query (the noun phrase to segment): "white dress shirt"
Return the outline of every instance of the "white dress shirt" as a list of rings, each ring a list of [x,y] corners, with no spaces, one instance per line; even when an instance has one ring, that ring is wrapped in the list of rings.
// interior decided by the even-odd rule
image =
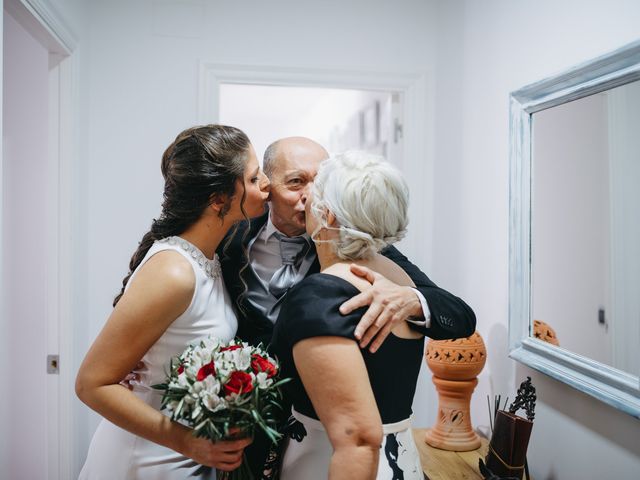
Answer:
[[[249,244],[249,261],[251,266],[262,281],[268,284],[275,271],[282,266],[282,260],[280,250],[279,240],[273,233],[282,233],[273,225],[270,214],[267,221],[260,231],[253,242]],[[428,327],[430,326],[430,311],[426,300],[419,290],[411,288],[416,294],[420,302],[424,316],[424,320],[408,319],[408,321],[417,325]],[[302,235],[311,243],[312,242],[307,233]],[[299,272],[305,275],[306,272]]]

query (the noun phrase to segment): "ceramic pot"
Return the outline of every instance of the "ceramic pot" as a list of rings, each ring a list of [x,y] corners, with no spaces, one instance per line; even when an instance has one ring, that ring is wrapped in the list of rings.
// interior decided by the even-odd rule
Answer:
[[[540,320],[534,320],[533,325],[533,334],[534,338],[541,340],[559,347],[560,344],[554,329],[552,328],[546,323]]]
[[[437,448],[453,451],[465,451],[474,450],[480,447],[480,439],[473,430],[470,415],[470,399],[477,383],[477,376],[482,370],[486,361],[486,350],[482,337],[476,332],[469,337],[452,340],[429,340],[425,356],[428,366],[433,374],[433,381],[437,389],[439,400],[437,424],[425,434],[425,441],[430,445]]]

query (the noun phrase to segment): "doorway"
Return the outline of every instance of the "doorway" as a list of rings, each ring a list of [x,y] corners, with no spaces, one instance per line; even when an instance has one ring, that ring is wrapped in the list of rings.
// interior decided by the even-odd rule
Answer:
[[[427,271],[432,254],[433,236],[433,140],[430,135],[433,130],[433,118],[427,114],[426,105],[431,101],[432,77],[430,72],[400,71],[389,72],[312,68],[294,68],[270,66],[229,65],[201,62],[200,69],[199,100],[198,105],[199,123],[226,123],[243,128],[254,144],[259,159],[268,144],[278,138],[289,135],[309,136],[325,146],[332,153],[349,148],[366,149],[366,142],[360,142],[367,135],[352,137],[351,144],[335,145],[330,135],[324,136],[316,130],[303,130],[304,125],[296,123],[296,115],[288,114],[285,122],[278,124],[274,119],[280,116],[281,102],[268,103],[270,95],[276,95],[275,86],[296,93],[298,89],[318,89],[325,92],[346,91],[382,94],[391,104],[389,116],[382,112],[385,100],[379,99],[381,125],[387,121],[387,140],[386,151],[380,151],[403,172],[411,193],[409,212],[410,228],[407,236],[397,246],[413,262]],[[230,111],[231,99],[224,90],[236,86],[241,93],[248,86],[265,89],[256,102],[241,100],[235,102],[235,111]],[[427,377],[428,373],[423,368],[415,396],[432,403],[437,401],[435,391]],[[432,424],[434,419],[417,403],[414,407],[416,424]],[[252,127],[254,122],[260,122],[274,129],[262,135]],[[310,109],[302,109],[302,113],[305,117]],[[351,116],[346,114],[339,118],[346,120]],[[333,130],[325,127],[325,132]]]
[[[401,122],[402,106],[401,96],[398,92],[331,88],[223,83],[219,89],[219,123],[236,126],[245,131],[251,140],[259,159],[270,143],[278,139],[291,136],[304,136],[312,139],[323,145],[331,154],[351,149],[363,150],[381,155],[396,165],[401,164],[402,148]]]

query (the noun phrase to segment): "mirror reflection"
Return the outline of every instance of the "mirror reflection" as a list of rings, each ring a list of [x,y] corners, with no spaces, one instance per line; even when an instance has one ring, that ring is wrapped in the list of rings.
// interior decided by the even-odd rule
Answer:
[[[531,325],[531,334],[542,340],[549,340],[562,348],[640,377],[640,362],[637,353],[640,346],[640,80],[532,114],[532,182],[531,251],[532,319],[544,322]]]

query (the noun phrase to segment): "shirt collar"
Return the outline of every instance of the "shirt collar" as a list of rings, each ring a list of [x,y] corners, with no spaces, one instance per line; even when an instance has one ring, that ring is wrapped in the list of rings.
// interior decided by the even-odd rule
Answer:
[[[286,237],[286,235],[278,230],[274,225],[271,219],[271,214],[270,212],[266,224],[264,228],[264,243],[266,244],[275,233],[279,233]],[[310,244],[310,236],[305,232],[302,236]]]

